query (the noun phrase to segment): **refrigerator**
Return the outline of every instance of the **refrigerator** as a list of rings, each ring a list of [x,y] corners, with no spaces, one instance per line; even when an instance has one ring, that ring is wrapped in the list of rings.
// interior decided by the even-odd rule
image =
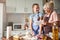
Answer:
[[[4,24],[6,23],[5,16],[6,18],[5,11],[5,4],[4,3],[0,3],[0,40],[2,40],[3,34],[3,29],[4,31],[3,27],[4,29]]]

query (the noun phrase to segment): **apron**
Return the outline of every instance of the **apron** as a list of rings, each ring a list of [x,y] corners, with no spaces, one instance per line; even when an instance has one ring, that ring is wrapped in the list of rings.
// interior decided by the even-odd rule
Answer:
[[[32,27],[35,37],[39,32],[39,25],[35,25],[33,24],[34,22],[32,17],[32,23],[33,21],[32,26]],[[37,19],[39,22],[39,12],[38,15],[38,19]]]
[[[49,34],[47,33],[52,32],[52,27],[48,25],[44,25],[43,30],[43,34]],[[48,22],[51,15],[51,13],[49,17],[45,17],[44,20],[46,22]]]
[[[39,33],[39,26],[37,25],[32,25],[32,28],[35,36],[36,35]]]
[[[44,25],[43,30],[43,34],[47,34],[52,31],[52,27],[47,25]],[[46,17],[46,21],[48,22],[49,18],[50,17]]]

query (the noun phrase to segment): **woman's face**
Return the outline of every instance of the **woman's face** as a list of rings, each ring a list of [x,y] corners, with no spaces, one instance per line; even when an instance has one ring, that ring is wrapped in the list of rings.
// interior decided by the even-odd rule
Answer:
[[[47,7],[44,8],[45,13],[48,13],[46,14],[50,13],[50,9]]]
[[[34,13],[38,13],[40,9],[38,5],[34,5],[33,9]]]

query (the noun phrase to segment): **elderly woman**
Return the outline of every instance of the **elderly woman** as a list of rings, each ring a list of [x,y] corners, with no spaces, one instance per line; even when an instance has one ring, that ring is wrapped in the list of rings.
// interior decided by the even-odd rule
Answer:
[[[45,26],[44,33],[48,33],[52,31],[51,30],[52,28],[47,24],[49,23],[53,23],[57,21],[58,21],[58,19],[56,11],[54,10],[54,6],[53,2],[49,2],[45,4],[43,8],[45,13],[44,18],[44,24]]]

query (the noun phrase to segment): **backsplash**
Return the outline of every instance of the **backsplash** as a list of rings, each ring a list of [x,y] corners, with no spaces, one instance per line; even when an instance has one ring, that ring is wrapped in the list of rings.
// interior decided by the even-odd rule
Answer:
[[[29,18],[29,16],[32,14],[28,13],[24,13],[26,14],[22,13],[10,13],[12,14],[8,13],[7,16],[7,21],[10,22],[16,22],[23,23],[25,18],[25,16]]]

